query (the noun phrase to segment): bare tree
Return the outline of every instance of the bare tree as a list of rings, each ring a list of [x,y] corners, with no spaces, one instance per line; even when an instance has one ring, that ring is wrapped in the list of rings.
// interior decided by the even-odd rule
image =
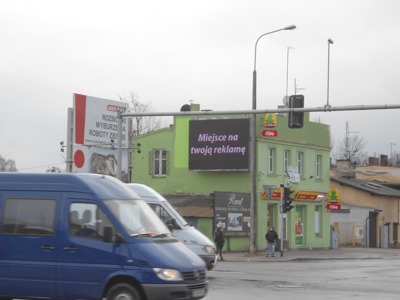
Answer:
[[[137,116],[133,117],[132,131],[132,136],[136,136],[157,130],[158,129],[162,128],[161,119],[155,117]],[[129,96],[118,96],[121,101],[128,103],[129,107],[129,113],[143,113],[151,111],[151,103],[144,103],[140,102],[138,95],[134,92],[130,92]]]
[[[362,158],[359,156],[365,156],[363,152],[363,150],[366,144],[362,137],[360,137],[357,133],[353,133],[349,131],[348,124],[348,122],[346,122],[346,134],[344,138],[340,144],[338,146],[338,154],[340,159],[343,159],[352,160],[357,157]],[[349,134],[352,133],[351,135]]]
[[[17,170],[15,161],[11,159],[7,159],[4,157],[0,155],[0,172],[15,172],[19,171]]]
[[[46,171],[47,172],[60,173],[62,172],[60,168],[55,166],[51,166],[53,167],[48,167]]]

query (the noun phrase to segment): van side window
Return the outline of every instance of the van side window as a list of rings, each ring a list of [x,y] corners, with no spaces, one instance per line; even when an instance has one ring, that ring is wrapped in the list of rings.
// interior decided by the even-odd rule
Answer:
[[[85,238],[102,240],[103,236],[104,226],[112,226],[111,222],[101,209],[96,204],[88,203],[72,203],[70,206],[70,234],[77,237]]]
[[[5,203],[1,227],[3,234],[38,236],[49,236],[53,235],[55,228],[55,223],[56,201],[49,199],[7,199]]]

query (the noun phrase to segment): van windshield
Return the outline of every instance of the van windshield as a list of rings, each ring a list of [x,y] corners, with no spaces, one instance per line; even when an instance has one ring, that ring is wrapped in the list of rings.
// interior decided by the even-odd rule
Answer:
[[[130,236],[149,236],[154,237],[158,236],[169,235],[170,231],[146,202],[140,199],[130,200],[118,200],[114,199],[104,201],[105,203],[115,216],[122,224]]]

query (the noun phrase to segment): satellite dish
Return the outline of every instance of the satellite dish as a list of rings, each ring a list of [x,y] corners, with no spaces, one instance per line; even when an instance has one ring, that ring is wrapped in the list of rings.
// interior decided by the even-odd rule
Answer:
[[[289,105],[289,96],[284,96],[282,101],[285,106],[288,107]]]
[[[180,110],[182,112],[187,111],[191,111],[191,106],[188,104],[186,104],[182,106]]]

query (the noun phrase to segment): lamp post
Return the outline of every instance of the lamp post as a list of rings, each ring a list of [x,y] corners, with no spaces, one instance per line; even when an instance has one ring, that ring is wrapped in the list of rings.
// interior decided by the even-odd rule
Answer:
[[[287,62],[286,79],[286,92],[285,97],[286,95],[285,101],[287,101],[287,103],[289,98],[288,93],[288,86],[289,70],[289,51],[290,49],[294,49],[294,48],[289,46],[288,48],[287,46]]]
[[[397,144],[393,143],[390,143],[391,148],[390,157],[391,161],[393,158],[393,152],[392,147]]]
[[[328,108],[330,107],[329,100],[329,84],[330,68],[330,45],[334,43],[332,39],[329,38],[328,41],[328,60],[327,77],[327,102],[326,107]]]
[[[256,251],[256,224],[257,226],[256,217],[256,193],[257,195],[256,186],[256,153],[256,115],[251,113],[250,120],[250,131],[249,135],[250,141],[250,203],[250,215],[251,219],[250,234],[250,252],[253,253]],[[256,68],[257,50],[257,46],[260,39],[265,36],[273,33],[285,30],[292,30],[296,28],[295,24],[280,29],[265,33],[259,36],[255,43],[254,60],[253,80],[252,93],[252,110],[256,110],[257,106],[257,73]]]

